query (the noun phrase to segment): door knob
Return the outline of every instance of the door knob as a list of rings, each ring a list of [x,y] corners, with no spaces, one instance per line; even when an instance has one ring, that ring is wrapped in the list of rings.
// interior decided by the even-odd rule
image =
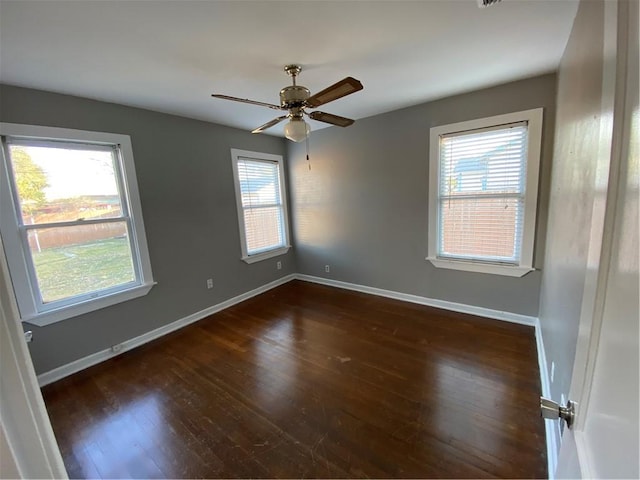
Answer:
[[[573,425],[575,418],[575,402],[568,400],[566,406],[562,406],[555,402],[540,396],[541,416],[546,419],[552,419],[554,420],[559,418],[564,420],[569,428]]]

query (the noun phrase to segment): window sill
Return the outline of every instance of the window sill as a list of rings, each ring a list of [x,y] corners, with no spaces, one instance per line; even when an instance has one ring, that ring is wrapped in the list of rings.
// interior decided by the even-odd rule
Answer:
[[[513,266],[490,264],[469,262],[454,260],[447,260],[438,258],[428,257],[425,259],[429,261],[437,268],[442,268],[473,272],[492,274],[515,277],[521,277],[534,270],[532,267],[520,266]]]
[[[151,282],[128,289],[93,299],[47,311],[36,313],[38,314],[25,316],[20,319],[24,322],[27,322],[37,326],[45,326],[83,314],[146,295],[157,282]]]
[[[290,248],[290,246],[287,246],[248,256],[242,257],[243,261],[249,264],[286,254]]]

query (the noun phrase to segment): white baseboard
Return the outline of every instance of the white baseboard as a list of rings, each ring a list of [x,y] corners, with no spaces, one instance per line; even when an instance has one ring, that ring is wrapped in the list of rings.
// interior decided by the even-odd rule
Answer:
[[[291,274],[222,302],[163,326],[131,339],[122,342],[122,349],[115,353],[108,349],[103,350],[77,360],[36,376],[40,387],[44,386],[85,369],[163,336],[232,306],[290,281],[297,276]]]
[[[514,313],[447,301],[382,289],[325,278],[301,274],[297,274],[296,278],[300,280],[356,291],[399,300],[443,309],[463,313],[469,314],[531,326],[535,326],[537,321],[536,317],[528,316]]]

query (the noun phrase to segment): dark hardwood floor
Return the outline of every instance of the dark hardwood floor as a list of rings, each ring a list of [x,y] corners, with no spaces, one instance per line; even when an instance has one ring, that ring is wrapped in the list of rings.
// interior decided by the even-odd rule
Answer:
[[[69,475],[74,478],[104,477],[115,478],[216,478],[306,478],[547,477],[544,425],[539,413],[540,384],[533,328],[297,281],[293,281],[153,342],[44,388],[43,394]]]

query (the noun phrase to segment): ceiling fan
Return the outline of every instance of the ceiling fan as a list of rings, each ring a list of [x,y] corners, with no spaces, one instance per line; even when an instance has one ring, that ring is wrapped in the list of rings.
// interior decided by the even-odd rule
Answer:
[[[280,105],[273,104],[219,94],[212,94],[212,97],[267,107],[277,110],[286,110],[287,114],[276,118],[253,130],[252,133],[260,133],[289,118],[289,122],[285,126],[285,137],[295,142],[300,142],[306,139],[310,132],[310,125],[304,121],[303,115],[308,115],[311,119],[343,127],[347,127],[354,123],[355,120],[319,111],[305,112],[305,108],[315,108],[363,89],[361,82],[352,77],[347,77],[312,96],[308,88],[296,84],[296,79],[302,69],[300,65],[285,65],[284,70],[292,79],[292,85],[283,88],[280,92]]]

